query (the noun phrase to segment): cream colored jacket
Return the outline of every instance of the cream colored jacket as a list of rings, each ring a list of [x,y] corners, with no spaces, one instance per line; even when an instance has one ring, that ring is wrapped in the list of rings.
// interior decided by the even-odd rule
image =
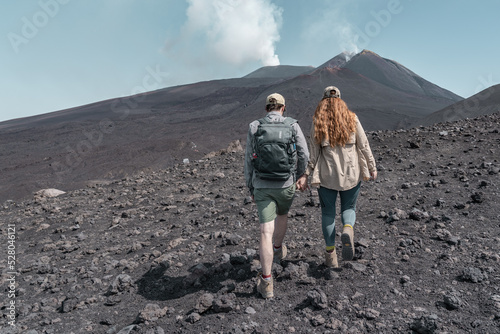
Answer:
[[[309,140],[309,147],[310,157],[305,175],[312,175],[311,182],[311,186],[320,186],[339,191],[343,191],[351,189],[357,185],[362,180],[368,180],[370,177],[370,172],[376,171],[376,164],[370,148],[369,143],[363,128],[356,116],[356,132],[352,133],[349,140],[344,147],[338,145],[331,147],[328,141],[324,140],[321,145],[315,142],[314,137],[314,123],[312,128]]]

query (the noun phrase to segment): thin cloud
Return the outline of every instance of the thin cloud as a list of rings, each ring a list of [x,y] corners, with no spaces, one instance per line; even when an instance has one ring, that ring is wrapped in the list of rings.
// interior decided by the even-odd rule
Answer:
[[[315,13],[314,18],[311,17],[302,34],[302,39],[313,45],[329,44],[343,51],[351,53],[355,53],[359,52],[359,47],[357,41],[356,27],[347,19],[346,14],[352,9],[353,5],[346,1],[339,1],[332,5],[331,3],[325,4],[325,7]]]

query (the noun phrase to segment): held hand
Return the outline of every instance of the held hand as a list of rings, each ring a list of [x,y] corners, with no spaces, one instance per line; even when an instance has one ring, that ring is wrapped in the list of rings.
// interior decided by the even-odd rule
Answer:
[[[377,178],[377,171],[372,172],[370,173],[371,177],[371,180],[375,181]]]
[[[297,189],[301,191],[304,191],[309,189],[308,183],[307,182],[308,176],[304,174],[297,180],[296,185]]]

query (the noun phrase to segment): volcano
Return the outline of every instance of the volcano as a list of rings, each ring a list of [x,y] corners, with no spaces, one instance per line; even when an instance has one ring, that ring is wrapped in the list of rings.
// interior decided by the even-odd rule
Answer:
[[[325,86],[332,85],[338,86],[347,105],[357,113],[366,130],[386,130],[406,128],[434,112],[462,100],[462,98],[425,80],[395,61],[383,58],[371,51],[365,50],[355,55],[340,54],[318,67],[281,65],[261,68],[241,78],[208,81],[166,88],[138,95],[107,100],[65,110],[0,123],[0,137],[2,162],[0,181],[0,200],[22,198],[41,188],[53,187],[65,190],[80,188],[93,180],[121,178],[141,171],[161,169],[183,159],[198,159],[211,152],[226,147],[231,140],[245,140],[249,122],[264,115],[264,102],[267,95],[279,91],[287,100],[287,115],[297,119],[307,136],[314,111]]]

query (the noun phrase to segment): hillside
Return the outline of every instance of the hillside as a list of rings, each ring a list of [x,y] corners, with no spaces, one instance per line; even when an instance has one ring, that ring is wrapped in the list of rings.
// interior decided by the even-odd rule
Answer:
[[[458,101],[460,97],[427,82],[416,89],[409,83],[426,82],[407,69],[368,51],[364,51],[347,59],[345,53],[337,56],[328,62],[339,66],[321,66],[317,68],[294,66],[283,66],[262,68],[243,78],[216,80],[166,88],[138,95],[108,100],[66,110],[0,123],[0,156],[3,162],[0,172],[0,201],[23,198],[42,188],[52,187],[70,190],[81,188],[96,180],[114,180],[142,171],[161,169],[186,159],[198,159],[211,151],[224,148],[231,140],[245,140],[249,122],[264,115],[264,102],[267,95],[278,91],[285,96],[287,103],[287,115],[298,119],[305,133],[309,133],[313,113],[325,87],[334,84],[339,87],[350,108],[357,113],[366,130],[380,130],[405,128],[433,112]],[[395,87],[390,81],[405,82],[407,86]]]
[[[314,67],[308,66],[299,66],[281,65],[276,66],[267,66],[260,68],[253,72],[243,77],[246,78],[270,78],[285,79],[308,73],[314,70]]]
[[[5,334],[66,333],[120,334],[127,333],[373,333],[497,333],[500,328],[500,255],[498,251],[500,236],[498,191],[500,183],[500,118],[497,114],[429,127],[395,131],[379,131],[367,133],[379,170],[379,180],[363,184],[358,203],[355,230],[356,257],[352,262],[340,262],[340,269],[324,268],[319,202],[316,191],[299,193],[289,214],[290,224],[285,241],[290,251],[286,259],[273,267],[275,298],[267,301],[258,297],[254,288],[258,268],[258,222],[255,205],[250,200],[243,179],[243,155],[241,147],[152,172],[144,172],[113,181],[100,181],[56,197],[37,196],[21,201],[7,201],[0,207],[3,224],[0,232],[7,239],[8,224],[16,227],[16,328],[8,328],[5,321],[0,324],[0,332]],[[9,291],[9,275],[2,275],[1,291]],[[6,296],[0,304],[6,320],[10,300]],[[5,255],[0,261],[3,272],[9,271]]]
[[[415,122],[417,126],[421,125],[428,126],[436,123],[451,122],[466,118],[473,118],[499,112],[500,110],[500,85],[496,85],[487,88],[480,92],[466,99],[453,104],[429,115]]]
[[[361,74],[375,81],[383,84],[396,90],[415,95],[449,99],[451,101],[455,101],[462,100],[463,98],[424,79],[396,61],[383,58],[372,52],[365,50],[355,55],[346,63],[342,66]]]

